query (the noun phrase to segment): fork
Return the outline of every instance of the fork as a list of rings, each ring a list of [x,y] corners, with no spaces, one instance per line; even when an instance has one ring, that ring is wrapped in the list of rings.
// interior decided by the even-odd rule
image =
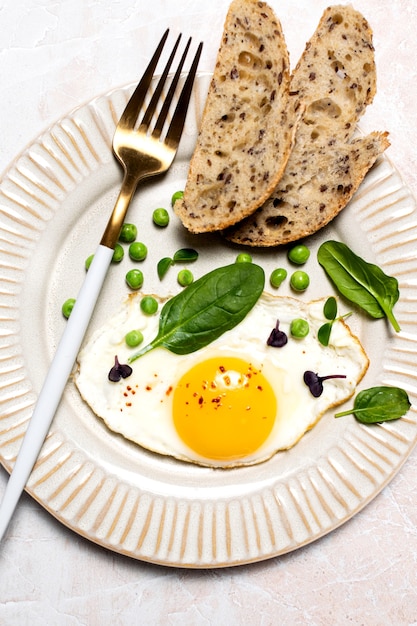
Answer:
[[[129,100],[116,128],[113,140],[113,151],[123,168],[123,179],[119,195],[85,278],[45,379],[7,485],[0,507],[0,542],[4,534],[39,454],[61,399],[65,387],[72,370],[105,278],[130,202],[140,181],[146,178],[160,174],[168,170],[176,155],[183,129],[202,47],[200,43],[195,54],[169,123],[168,120],[191,41],[191,37],[187,43],[165,97],[162,96],[181,37],[177,39],[164,69],[152,94],[148,96],[156,68],[169,33],[169,28],[164,34],[140,81]],[[147,98],[151,98],[140,120],[139,118]]]

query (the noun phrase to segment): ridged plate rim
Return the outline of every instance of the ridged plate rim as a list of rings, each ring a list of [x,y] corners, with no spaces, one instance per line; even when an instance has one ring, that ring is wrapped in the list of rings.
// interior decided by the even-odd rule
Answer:
[[[371,256],[385,271],[398,277],[402,297],[395,310],[403,331],[396,337],[385,327],[387,341],[382,360],[373,374],[376,383],[402,385],[408,392],[414,406],[404,419],[369,428],[352,421],[344,423],[341,441],[331,444],[323,455],[318,449],[306,465],[290,467],[283,478],[268,474],[268,461],[261,469],[243,470],[251,478],[248,483],[230,473],[223,484],[216,473],[194,467],[176,487],[167,476],[167,486],[159,489],[148,474],[135,476],[99,459],[66,435],[66,420],[76,419],[64,406],[54,422],[26,490],[62,523],[93,542],[133,558],[169,566],[196,568],[225,567],[265,560],[295,550],[334,530],[363,508],[392,479],[414,447],[417,438],[415,357],[417,353],[416,261],[417,227],[415,200],[389,159],[383,156],[369,174],[348,207],[349,218],[338,222],[336,233],[345,234],[347,226],[358,225]],[[38,383],[30,376],[31,346],[21,342],[27,335],[23,298],[31,290],[27,282],[33,255],[39,254],[43,231],[61,220],[65,229],[64,208],[82,186],[100,181],[101,172],[118,171],[111,153],[111,140],[117,120],[133,88],[129,85],[115,89],[74,110],[43,133],[11,164],[0,185],[0,461],[10,473],[35,400]],[[177,175],[183,176],[195,140],[210,75],[198,75],[184,138],[178,158],[183,167]],[[35,332],[45,331],[51,349],[59,323],[42,320],[43,306],[34,315]],[[48,284],[48,275],[40,274],[38,299],[56,293]],[[201,471],[201,488],[193,481]],[[74,390],[67,390],[71,406]],[[322,433],[335,426],[329,422]],[[232,246],[224,254],[235,253]],[[273,262],[266,254],[265,263]]]

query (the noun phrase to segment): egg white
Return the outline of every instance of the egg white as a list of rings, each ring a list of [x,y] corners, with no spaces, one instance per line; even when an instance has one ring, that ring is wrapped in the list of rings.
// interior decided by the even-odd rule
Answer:
[[[82,397],[96,415],[103,419],[109,429],[151,451],[202,465],[216,467],[232,467],[263,462],[279,451],[292,447],[320,418],[326,410],[343,402],[351,396],[367,369],[369,361],[359,341],[343,321],[336,321],[333,326],[329,346],[323,347],[317,339],[317,331],[324,322],[323,305],[326,299],[305,303],[295,298],[275,296],[265,293],[241,323],[204,348],[186,356],[175,355],[163,348],[156,348],[132,363],[133,372],[129,377],[117,383],[110,382],[107,377],[116,355],[120,363],[125,363],[138,348],[129,348],[124,341],[125,334],[133,329],[142,330],[145,345],[157,335],[159,313],[149,316],[142,313],[139,304],[142,294],[134,293],[123,303],[120,310],[92,335],[79,354],[75,382]],[[196,363],[218,355],[239,357],[260,369],[274,388],[278,405],[276,421],[268,438],[254,453],[242,459],[224,462],[205,458],[192,450],[181,440],[174,426],[172,414],[172,401],[175,385],[182,375]],[[303,375],[306,370],[312,370],[322,376],[344,374],[345,378],[327,380],[321,397],[315,399],[303,381]],[[267,346],[266,341],[277,319],[289,338],[287,344],[281,348]],[[310,324],[310,333],[303,339],[291,338],[288,327],[294,318],[305,318]],[[160,309],[165,299],[158,298]]]

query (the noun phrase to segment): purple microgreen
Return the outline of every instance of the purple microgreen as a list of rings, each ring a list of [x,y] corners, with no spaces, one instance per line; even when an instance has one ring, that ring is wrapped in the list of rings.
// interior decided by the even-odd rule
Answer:
[[[119,382],[122,378],[124,379],[128,377],[132,374],[132,369],[129,365],[125,364],[120,364],[117,355],[115,357],[115,364],[110,370],[108,375],[108,379],[112,382]]]
[[[279,320],[277,320],[275,328],[271,332],[269,336],[267,341],[267,345],[273,347],[282,347],[288,342],[288,338],[285,332],[279,330]]]
[[[323,382],[329,379],[346,378],[346,375],[337,374],[333,375],[324,376],[320,376],[316,373],[312,371],[305,371],[304,374],[303,379],[305,383],[309,388],[312,395],[317,398],[322,394],[323,390]]]

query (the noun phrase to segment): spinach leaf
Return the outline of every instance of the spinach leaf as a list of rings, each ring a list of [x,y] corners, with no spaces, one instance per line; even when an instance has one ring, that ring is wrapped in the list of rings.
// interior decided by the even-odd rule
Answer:
[[[411,405],[407,393],[402,389],[397,387],[381,386],[377,386],[360,392],[355,399],[353,409],[335,414],[337,418],[353,413],[356,419],[362,423],[369,424],[398,419],[407,412]]]
[[[252,263],[235,263],[214,270],[194,282],[181,292],[166,302],[161,311],[158,332],[154,340],[129,359],[131,363],[147,352],[159,346],[165,347],[176,354],[188,354],[204,347],[240,322],[256,303],[264,288],[265,276],[262,267]]]
[[[369,263],[357,255],[345,244],[335,241],[327,241],[320,246],[317,257],[319,262],[333,282],[340,293],[363,309],[370,315],[375,318],[387,317],[395,330],[399,333],[400,327],[394,316],[393,308],[399,297],[398,281],[393,277],[387,276],[377,265]]]

